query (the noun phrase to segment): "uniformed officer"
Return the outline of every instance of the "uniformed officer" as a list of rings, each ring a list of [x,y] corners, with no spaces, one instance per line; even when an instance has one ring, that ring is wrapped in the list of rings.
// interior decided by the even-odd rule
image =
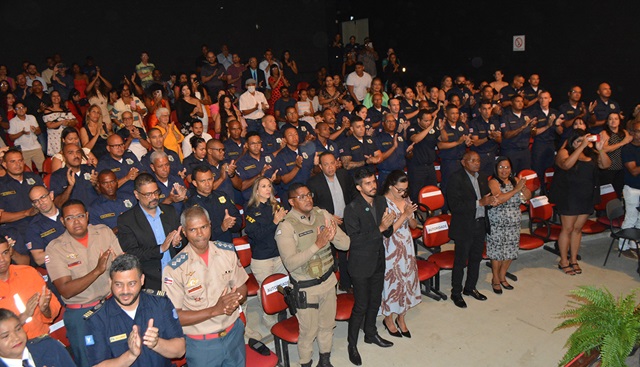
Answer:
[[[50,242],[64,233],[65,229],[60,219],[60,213],[53,201],[53,193],[43,186],[37,185],[32,188],[29,193],[29,197],[33,205],[38,211],[29,224],[29,230],[26,235],[26,247],[30,252],[34,260],[39,266],[44,267],[45,261],[45,249]]]
[[[408,175],[410,183],[410,197],[413,202],[418,202],[418,195],[420,190],[427,185],[437,186],[437,179],[434,164],[436,153],[435,149],[437,145],[439,134],[438,127],[432,114],[428,110],[424,109],[419,111],[417,118],[417,123],[413,124],[408,128],[407,137],[414,145],[413,154],[407,161]]]
[[[314,156],[310,155],[306,152],[299,150],[299,136],[296,128],[292,127],[282,129],[286,145],[273,160],[272,168],[277,170],[276,177],[274,182],[277,183],[277,193],[281,198],[285,197],[287,191],[290,185],[294,183],[304,183],[309,179],[314,163]],[[268,175],[272,172],[265,172]],[[288,202],[285,206],[288,207]]]
[[[37,215],[37,210],[33,207],[28,195],[30,190],[34,186],[38,185],[45,186],[39,175],[31,172],[24,172],[24,160],[22,154],[18,149],[13,148],[6,151],[3,160],[2,164],[7,173],[4,177],[0,178],[0,210],[2,210],[2,215],[0,218],[0,223],[7,223],[18,231],[22,238],[26,237],[27,228],[32,216]]]
[[[194,179],[192,183],[197,191],[186,201],[186,207],[199,206],[205,209],[211,219],[212,227],[210,231],[211,235],[211,240],[217,240],[230,243],[232,242],[232,232],[236,232],[240,231],[242,223],[242,218],[237,208],[231,198],[223,192],[217,190],[213,190],[213,173],[206,167],[200,166],[195,168],[193,173]]]
[[[247,152],[240,158],[236,164],[236,171],[237,175],[241,181],[240,186],[236,188],[242,191],[243,202],[248,202],[251,197],[253,184],[257,177],[264,176],[266,172],[274,172],[270,174],[275,180],[275,171],[270,169],[273,162],[272,156],[261,152],[262,142],[261,137],[258,132],[253,131],[248,133],[246,137]]]
[[[352,122],[348,121],[348,124],[343,124],[336,120],[335,112],[330,108],[326,108],[322,113],[322,117],[324,122],[328,123],[331,133],[330,138],[334,141],[340,145],[341,141],[350,135],[351,131],[350,127]]]
[[[165,292],[150,289],[142,290],[145,278],[142,271],[140,262],[136,256],[124,253],[113,260],[109,272],[112,297],[94,307],[84,315],[87,327],[85,338],[90,362],[92,366],[105,362],[121,366],[163,366],[167,367],[172,366],[171,359],[181,357],[186,353],[184,334],[178,320],[178,313],[169,299],[165,296]]]
[[[286,112],[286,123],[279,129],[283,134],[287,128],[292,127],[296,129],[298,136],[299,144],[301,145],[308,141],[313,141],[315,138],[315,132],[313,128],[307,121],[303,120],[299,120],[299,116],[297,111],[295,107],[287,107]]]
[[[274,116],[272,115],[266,115],[262,117],[262,124],[263,128],[260,132],[260,137],[262,141],[262,152],[266,155],[272,154],[274,157],[282,149],[284,145],[281,132],[278,130],[278,126]]]
[[[107,150],[109,154],[101,157],[96,168],[98,172],[108,169],[115,173],[118,180],[118,190],[128,192],[133,192],[133,181],[139,173],[145,170],[133,153],[124,149],[124,142],[119,135],[113,133],[107,140]]]
[[[82,160],[82,148],[75,144],[66,144],[63,148],[63,154],[66,165],[54,172],[51,177],[50,187],[54,194],[54,201],[57,206],[60,206],[69,199],[76,199],[82,201],[88,205],[98,198],[98,194],[93,186],[96,179],[96,172],[94,167],[85,164],[81,164]]]
[[[368,127],[376,128],[379,127],[383,120],[384,115],[390,112],[388,108],[383,105],[383,94],[377,92],[372,95],[372,107],[368,108],[367,113]]]
[[[192,151],[192,153],[186,157],[184,159],[182,163],[185,168],[186,179],[191,183],[192,177],[192,170],[197,166],[203,164],[207,164],[205,160],[207,153],[206,146],[206,142],[203,138],[195,136],[191,138],[190,144]],[[170,168],[170,163],[167,157],[167,161]],[[150,157],[150,162],[154,161]],[[156,153],[165,153],[159,151]]]
[[[356,168],[365,166],[371,172],[375,172],[375,165],[381,162],[382,154],[373,141],[372,137],[365,137],[365,125],[362,117],[356,116],[351,123],[351,127],[352,135],[343,140],[340,149],[340,157],[343,166],[352,176]]]
[[[112,229],[115,234],[118,234],[117,219],[119,215],[133,207],[137,202],[136,198],[131,192],[118,190],[118,181],[115,174],[111,170],[105,169],[98,174],[98,188],[101,194],[98,198],[93,201],[89,207],[90,217],[90,223],[93,225],[102,224]]]
[[[525,80],[524,76],[518,74],[515,75],[511,84],[501,88],[500,93],[501,96],[500,101],[502,107],[505,108],[512,105],[512,100],[515,96],[522,95],[523,93],[522,89],[524,85]]]
[[[319,367],[331,367],[330,357],[335,320],[337,279],[334,274],[330,242],[339,250],[349,250],[350,238],[336,225],[332,215],[325,210],[313,206],[313,195],[307,187],[299,183],[290,186],[288,193],[288,200],[292,208],[278,228],[275,236],[282,261],[290,274],[290,280],[294,287],[294,291],[306,292],[306,305],[298,305],[297,317],[300,325],[298,348],[301,366],[310,367],[312,363],[313,341],[317,338],[320,356]]]
[[[568,95],[569,98],[567,102],[561,105],[558,110],[559,114],[558,118],[555,123],[562,121],[561,125],[555,124],[557,125],[556,130],[561,136],[561,143],[565,141],[569,136],[571,134],[574,121],[579,118],[584,119],[588,110],[583,102],[581,102],[582,94],[582,88],[574,84],[569,90]]]
[[[245,367],[244,325],[239,318],[240,306],[246,299],[248,275],[240,264],[233,244],[219,241],[210,241],[212,224],[209,219],[207,211],[197,206],[186,209],[181,216],[182,231],[190,243],[167,266],[164,271],[163,289],[176,308],[183,330],[186,335],[186,354],[187,364],[191,367],[213,367],[222,366]]]
[[[140,161],[140,163],[148,173],[152,173],[151,164],[151,154],[155,151],[161,151],[166,153],[171,166],[171,174],[182,177],[185,175],[185,170],[182,164],[178,153],[165,147],[164,142],[165,138],[161,130],[154,128],[150,128],[147,134],[152,148],[148,153],[144,155]]]
[[[187,189],[184,185],[184,180],[170,173],[170,163],[168,160],[168,156],[163,152],[153,152],[151,158],[152,163],[151,167],[154,174],[153,175],[158,185],[160,192],[159,199],[162,204],[169,204],[173,206],[179,216],[184,208],[184,203],[187,198]],[[188,157],[192,157],[197,154],[198,154],[197,149]]]
[[[615,100],[611,99],[611,86],[607,83],[599,83],[597,94],[600,97],[589,104],[588,111],[590,115],[588,123],[589,125],[589,132],[592,134],[599,134],[604,128],[607,118],[610,113],[620,113],[620,106]]]
[[[242,127],[240,122],[236,120],[230,120],[228,122],[229,138],[224,141],[225,155],[224,163],[229,163],[232,161],[237,161],[244,152],[245,141],[241,136],[242,131]]]
[[[213,174],[214,179],[213,184],[213,189],[219,191],[223,192],[236,201],[241,198],[239,191],[235,190],[233,182],[235,181],[239,182],[240,178],[236,176],[236,160],[227,160],[226,157],[227,146],[219,140],[214,138],[207,142],[207,153],[206,162],[208,167]],[[195,178],[192,170],[192,182]],[[239,195],[235,195],[237,191]]]
[[[118,240],[110,229],[103,225],[89,225],[89,215],[83,203],[77,200],[71,199],[61,206],[62,218],[66,231],[47,246],[45,261],[50,278],[62,297],[66,305],[66,311],[64,315],[64,322],[67,329],[67,334],[77,365],[83,367],[90,366],[85,345],[86,325],[82,317],[86,312],[96,305],[110,293],[108,276],[105,272],[109,267],[113,258],[123,253]]]
[[[462,168],[459,163],[466,150],[466,148],[472,144],[466,125],[460,121],[460,113],[458,107],[452,104],[448,104],[445,109],[445,114],[446,120],[443,127],[440,131],[439,140],[437,144],[439,151],[439,156],[441,160],[441,181],[440,186],[445,196],[448,179],[453,173]]]
[[[531,166],[541,180],[545,177],[545,170],[553,166],[555,158],[555,143],[557,136],[555,129],[555,121],[560,113],[549,106],[552,99],[551,94],[545,90],[539,93],[538,104],[528,109],[528,115],[532,118],[536,118],[537,122],[532,128],[532,135],[534,135],[534,140],[531,151],[531,155],[532,161]],[[542,193],[546,192],[545,185],[541,185]]]
[[[511,108],[506,108],[502,116],[500,125],[502,134],[501,154],[510,158],[513,164],[512,171],[515,175],[522,170],[531,168],[531,155],[529,149],[529,143],[531,132],[531,125],[537,123],[537,120],[529,118],[523,111],[524,104],[523,97],[519,95],[515,95],[512,99]]]
[[[538,105],[540,95],[544,90],[539,86],[540,82],[540,76],[537,74],[531,74],[528,80],[528,85],[523,88],[522,97],[523,95],[525,105],[528,109]]]
[[[410,120],[406,117],[404,113],[401,109],[401,104],[399,98],[389,98],[389,113],[393,115],[395,118],[398,129],[399,132],[403,132],[406,127],[410,124]]]
[[[315,150],[318,156],[324,152],[329,152],[333,154],[336,159],[339,159],[339,148],[338,144],[330,139],[331,131],[329,126],[326,122],[322,121],[317,124],[315,129],[317,137],[315,141]]]
[[[404,170],[406,163],[405,155],[409,152],[405,137],[401,134],[396,132],[397,125],[395,118],[392,114],[386,114],[384,118],[382,126],[383,130],[374,136],[374,141],[377,147],[382,152],[382,161],[377,165],[378,173],[378,181],[380,188],[388,175],[395,170]],[[413,145],[411,145],[411,150],[413,149]]]
[[[493,115],[493,103],[489,100],[482,100],[479,104],[479,109],[478,116],[469,122],[469,133],[471,137],[472,143],[470,150],[475,151],[480,156],[481,162],[481,166],[480,170],[489,176],[494,174],[495,157],[499,148],[499,145],[502,140],[502,134],[500,130],[500,125],[499,118]]]

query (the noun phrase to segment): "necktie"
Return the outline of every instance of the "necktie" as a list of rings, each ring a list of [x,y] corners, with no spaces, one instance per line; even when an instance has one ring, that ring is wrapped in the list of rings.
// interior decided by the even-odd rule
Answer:
[[[254,80],[256,80],[257,83],[257,77],[256,70],[252,70],[254,69],[250,70],[252,71],[252,76]]]
[[[31,367],[30,363],[29,363],[28,359],[23,359],[22,362],[22,366],[25,367]]]

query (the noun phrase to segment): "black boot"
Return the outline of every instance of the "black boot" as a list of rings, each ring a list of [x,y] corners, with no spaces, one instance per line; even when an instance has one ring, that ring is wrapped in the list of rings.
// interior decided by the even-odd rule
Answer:
[[[330,361],[330,353],[320,353],[319,358],[319,362],[317,366],[315,367],[333,367],[333,366]]]
[[[312,367],[312,362],[314,361],[310,360],[309,362],[302,364],[301,363],[301,367]]]

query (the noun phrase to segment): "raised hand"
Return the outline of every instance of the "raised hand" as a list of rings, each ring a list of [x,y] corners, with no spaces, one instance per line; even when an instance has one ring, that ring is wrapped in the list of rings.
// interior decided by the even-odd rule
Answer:
[[[334,221],[330,221],[325,219],[325,226],[317,229],[318,233],[315,243],[318,248],[322,248],[328,244],[334,237],[336,232],[336,225]]]
[[[141,339],[139,333],[138,327],[137,325],[133,325],[132,330],[129,336],[128,341],[129,352],[135,357],[139,356],[141,352],[141,344],[142,346]]]
[[[159,331],[157,327],[154,327],[154,318],[149,319],[147,328],[144,335],[142,339],[142,343],[150,349],[155,348],[158,342],[159,338]]]
[[[98,262],[95,269],[100,274],[102,274],[106,271],[108,262],[112,254],[113,256],[114,254],[112,249],[110,246],[110,248],[100,254]]]
[[[278,169],[276,169],[272,174],[270,179],[271,179],[272,182],[276,180],[278,171],[280,170]]]
[[[417,204],[411,203],[406,203],[404,208],[403,213],[406,217],[411,217],[413,213],[417,210],[418,207]]]
[[[49,307],[52,294],[52,292],[48,289],[46,285],[43,285],[42,290],[39,296],[38,302],[38,306],[41,312],[46,315],[51,313],[50,312],[50,308]]]
[[[227,231],[227,230],[235,225],[237,218],[228,214],[228,209],[225,209],[225,214],[221,227],[223,231]]]
[[[384,213],[382,217],[380,227],[383,231],[387,229],[388,227],[392,225],[396,218],[396,214],[392,211],[387,208]]]
[[[516,179],[517,181],[515,188],[515,190],[520,191],[525,187],[527,179],[523,177],[524,178],[518,179]]]
[[[72,187],[75,185],[76,181],[76,177],[72,169],[70,167],[67,171],[67,178],[68,184],[71,188]]]
[[[274,218],[273,221],[276,225],[280,223],[284,218],[288,212],[288,211],[283,208],[284,207],[279,207],[274,214]]]
[[[224,314],[225,315],[231,315],[239,306],[242,299],[242,295],[234,288],[229,290],[227,287],[223,292],[219,298],[215,306],[213,306],[212,310],[214,314],[213,316]]]

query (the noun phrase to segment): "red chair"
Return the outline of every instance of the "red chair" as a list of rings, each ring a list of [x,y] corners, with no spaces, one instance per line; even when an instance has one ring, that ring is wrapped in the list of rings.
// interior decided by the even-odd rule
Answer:
[[[335,321],[348,321],[350,318],[355,300],[352,293],[342,293],[337,295],[337,303]],[[339,283],[340,277],[340,272],[336,270],[335,275]],[[335,258],[334,261],[338,261]]]
[[[595,205],[596,214],[605,214],[603,215],[599,215],[597,219],[598,222],[608,227],[611,223],[606,215],[606,207],[609,202],[614,199],[618,199],[617,193],[616,193],[611,184],[610,184],[600,186],[600,194],[601,198],[600,203]],[[616,228],[620,228],[624,217],[616,219],[617,220],[612,224]]]
[[[270,350],[270,354],[267,356],[263,355],[251,348],[249,344],[245,344],[246,356],[246,361],[245,366],[258,367],[275,367],[278,363],[278,359],[277,355]],[[245,325],[247,324],[245,312],[240,312],[240,318]]]
[[[449,223],[445,220],[439,217],[430,217],[424,222],[423,237],[423,241],[424,245],[428,250],[434,252],[426,260],[437,265],[439,270],[442,269],[449,270],[453,269],[455,254],[453,250],[442,251],[441,246],[449,242],[450,240],[448,235]],[[446,295],[440,291],[439,273],[434,279],[435,284],[433,288],[434,292],[443,299],[447,299]]]
[[[418,271],[418,276],[421,286],[421,293],[424,295],[437,301],[446,300],[447,296],[436,288],[436,285],[439,289],[439,273],[440,269],[436,263],[419,258],[416,259]]]
[[[547,191],[547,193],[550,189],[551,184],[553,180],[554,173],[554,169],[552,166],[551,168],[547,168],[545,171],[545,176],[543,181]]]
[[[538,196],[530,200],[529,207],[529,226],[530,234],[546,242],[553,241],[557,241],[562,227],[561,226],[550,222],[553,216],[553,204],[549,204],[547,196]]]
[[[233,242],[237,254],[241,264],[245,268],[251,265],[252,253],[249,241],[248,236],[239,237],[233,238]],[[257,296],[259,289],[259,285],[253,273],[248,273],[249,278],[246,283],[247,287],[247,296]]]
[[[526,186],[532,194],[540,188],[540,180],[538,176],[534,170],[526,169],[519,172],[517,176],[520,179],[526,179]],[[523,204],[520,205],[521,212],[527,211],[527,206]]]
[[[429,185],[424,187],[419,191],[418,200],[418,207],[422,210],[426,212],[429,217],[434,216],[433,211],[440,209],[444,206],[445,202],[444,196],[442,192],[438,187]],[[451,215],[447,214],[441,214],[436,217],[446,221],[449,226],[451,219]]]
[[[271,328],[271,332],[274,337],[274,341],[279,364],[284,367],[290,367],[288,348],[289,344],[297,344],[299,335],[299,324],[297,318],[294,316],[286,318],[288,307],[282,294],[273,288],[274,282],[283,281],[282,287],[288,284],[288,275],[277,273],[269,276],[265,279],[260,289],[261,295],[261,301],[264,312],[269,315],[278,314],[279,321]]]
[[[69,348],[70,344],[67,335],[67,331],[64,322],[63,318],[65,311],[65,307],[61,307],[59,315],[55,318],[49,328],[49,333],[51,337],[60,341],[65,347]]]
[[[51,174],[50,173],[46,173],[42,178],[44,183],[46,187],[50,189]]]
[[[47,156],[44,161],[43,166],[42,173],[46,173],[48,174],[52,173],[52,158]]]

